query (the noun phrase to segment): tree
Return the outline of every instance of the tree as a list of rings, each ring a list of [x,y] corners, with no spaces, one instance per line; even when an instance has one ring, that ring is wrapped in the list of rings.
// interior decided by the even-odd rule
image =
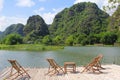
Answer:
[[[75,35],[74,38],[74,43],[76,44],[80,44],[82,40],[86,38],[86,35],[84,34],[77,34],[79,35]]]
[[[118,36],[117,42],[120,43],[120,32],[119,30],[117,34]]]
[[[52,40],[50,36],[48,35],[46,36],[42,39],[42,43],[48,45],[52,44]]]
[[[62,36],[58,36],[60,35],[57,36],[53,39],[54,43],[54,44],[58,45],[62,43]]]
[[[90,44],[94,44],[96,41],[96,36],[95,38],[94,34],[90,34],[87,38],[87,39],[89,43]]]
[[[65,39],[65,44],[72,46],[74,41],[73,35],[69,35],[71,36],[67,37],[66,41]]]
[[[10,34],[8,35],[4,38],[3,43],[9,45],[22,44],[23,41],[21,36],[18,34]]]
[[[117,35],[115,33],[111,32],[104,32],[103,34],[102,32],[101,42],[104,44],[114,44],[115,43],[117,39]]]
[[[85,38],[81,41],[81,45],[84,46],[90,43],[88,42],[87,38]]]

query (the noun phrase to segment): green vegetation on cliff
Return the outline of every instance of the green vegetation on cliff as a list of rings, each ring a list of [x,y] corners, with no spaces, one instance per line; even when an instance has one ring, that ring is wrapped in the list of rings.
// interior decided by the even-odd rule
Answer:
[[[120,4],[117,8],[117,9],[113,14],[113,15],[109,17],[109,21],[108,30],[113,32],[117,34],[118,38],[117,42],[120,42]]]
[[[25,42],[30,41],[35,41],[36,39],[40,39],[40,38],[45,36],[49,34],[48,26],[47,25],[42,18],[38,15],[36,15],[29,17],[29,19],[27,20],[27,24],[25,26],[23,30],[25,35],[25,39],[24,37]]]
[[[109,16],[108,14],[98,8],[98,6],[94,3],[86,2],[82,2],[84,3],[80,3],[76,4],[69,8],[67,8],[60,12],[56,15],[52,24],[50,28],[49,27],[50,32],[54,39],[55,38],[57,37],[55,36],[60,36],[61,38],[61,42],[64,43],[72,45],[75,44],[80,44],[85,42],[87,44],[100,43],[100,39],[99,41],[94,41],[98,39],[97,38],[96,34],[100,34],[102,32],[106,32],[107,30],[108,21],[107,20]],[[72,38],[70,37],[72,36]],[[70,39],[71,38],[71,41]]]

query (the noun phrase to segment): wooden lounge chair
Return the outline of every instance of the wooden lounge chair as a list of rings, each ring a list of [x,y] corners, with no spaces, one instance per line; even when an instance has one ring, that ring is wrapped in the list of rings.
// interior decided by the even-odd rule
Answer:
[[[100,55],[99,55],[92,60],[89,64],[85,66],[84,71],[83,69],[82,73],[85,72],[90,71],[90,70],[94,72],[99,71],[97,72],[103,73],[99,70],[101,69],[105,69],[102,67],[101,66],[101,62],[100,62],[103,56],[101,53]]]
[[[19,77],[17,76],[23,76],[25,73],[27,77],[30,78],[30,76],[24,68],[15,60],[8,60],[11,65],[12,65],[9,76],[6,78],[4,79],[7,80],[5,79],[15,80]]]
[[[51,77],[53,75],[60,72],[60,69],[65,75],[65,73],[62,67],[57,64],[54,59],[47,59],[48,63],[49,61],[49,66],[48,73],[46,75],[50,74]]]

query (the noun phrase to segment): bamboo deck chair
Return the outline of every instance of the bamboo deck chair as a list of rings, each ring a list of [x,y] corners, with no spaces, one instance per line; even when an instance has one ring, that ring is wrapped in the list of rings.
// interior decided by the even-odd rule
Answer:
[[[51,77],[53,75],[60,72],[60,69],[65,75],[65,73],[62,67],[57,64],[54,59],[47,59],[48,63],[49,61],[49,66],[48,73],[46,73],[46,75],[50,74]]]
[[[85,66],[84,71],[83,69],[82,73],[85,72],[92,70],[93,72],[97,71],[101,73],[103,73],[99,70],[101,69],[105,69],[102,67],[101,66],[101,62],[100,62],[103,57],[103,55],[101,54],[99,55],[92,60],[89,64]]]
[[[9,62],[12,66],[10,71],[10,75],[6,78],[5,79],[15,80],[19,77],[17,76],[23,76],[25,73],[27,77],[30,78],[30,76],[24,68],[15,60],[8,60]]]

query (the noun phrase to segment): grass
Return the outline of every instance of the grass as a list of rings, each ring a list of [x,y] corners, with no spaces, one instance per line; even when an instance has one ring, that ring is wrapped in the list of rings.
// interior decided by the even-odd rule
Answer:
[[[24,44],[14,45],[10,45],[0,44],[0,50],[14,50],[27,51],[50,51],[55,50],[64,49],[64,46],[55,46],[51,45],[53,46],[48,45],[36,44]],[[113,45],[85,45],[88,46],[101,46],[108,47],[112,46],[113,48]],[[79,44],[79,46],[80,46],[80,45]]]
[[[57,50],[65,48],[63,47],[65,46],[53,46],[47,45],[47,46],[39,44],[26,44],[12,45],[7,45],[1,44],[0,46],[0,50],[15,50],[28,51],[46,51]]]

